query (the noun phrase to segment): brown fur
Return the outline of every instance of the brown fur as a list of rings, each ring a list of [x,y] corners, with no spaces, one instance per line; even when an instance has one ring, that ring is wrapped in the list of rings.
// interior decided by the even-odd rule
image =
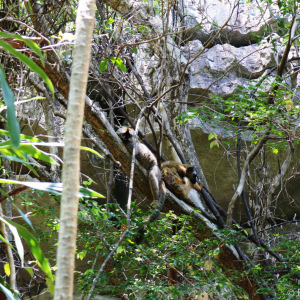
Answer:
[[[203,183],[197,179],[195,173],[194,168],[190,165],[185,164],[181,164],[178,162],[172,161],[168,161],[161,164],[162,174],[162,178],[165,183],[167,188],[176,196],[180,199],[188,201],[189,199],[189,192],[193,189],[200,193],[203,186]]]

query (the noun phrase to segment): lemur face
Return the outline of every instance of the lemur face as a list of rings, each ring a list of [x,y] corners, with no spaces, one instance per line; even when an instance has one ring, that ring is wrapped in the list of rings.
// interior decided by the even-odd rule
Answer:
[[[199,181],[198,178],[196,169],[193,167],[189,167],[186,172],[186,176],[190,179],[191,183],[194,184],[198,182]]]

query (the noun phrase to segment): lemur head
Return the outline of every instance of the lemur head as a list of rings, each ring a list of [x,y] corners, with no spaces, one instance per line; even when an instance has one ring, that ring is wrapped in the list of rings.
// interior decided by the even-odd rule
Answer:
[[[131,139],[134,133],[134,130],[132,128],[126,127],[121,127],[121,128],[117,130],[117,133],[121,139],[125,142],[131,141]]]
[[[196,169],[192,166],[192,167],[187,168],[186,173],[186,177],[188,177],[192,184],[194,184],[198,182],[199,181]]]

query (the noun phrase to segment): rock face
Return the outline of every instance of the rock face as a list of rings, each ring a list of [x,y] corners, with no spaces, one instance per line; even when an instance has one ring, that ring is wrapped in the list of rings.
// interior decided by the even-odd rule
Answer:
[[[236,7],[235,5],[236,1],[230,0],[186,0],[181,8],[185,16],[186,27],[190,29],[185,34],[185,39],[193,40],[197,39],[204,43],[207,42],[228,20],[228,25],[222,30],[221,34],[218,38],[217,42],[222,43],[228,43],[236,47],[245,46],[256,42],[255,36],[263,32],[262,24],[258,19],[263,18],[265,24],[267,24],[271,21],[269,8],[266,7],[262,10],[258,8],[259,4],[259,1],[254,1],[250,2],[242,1]],[[260,7],[264,7],[263,2]]]
[[[258,8],[259,2],[243,2],[234,8],[234,0],[185,0],[181,7],[181,20],[183,32],[182,39],[184,43],[180,50],[187,61],[193,60],[188,69],[190,80],[190,100],[213,93],[226,98],[232,95],[237,85],[247,86],[251,79],[258,79],[267,70],[276,66],[276,48],[274,42],[269,42],[271,37],[278,39],[277,35],[267,36],[265,40],[256,38],[265,29],[260,26],[275,26],[271,14],[270,8],[261,3],[261,8]],[[146,87],[150,93],[158,87],[156,74],[161,74],[162,58],[144,45],[136,57],[135,66],[143,78]],[[223,27],[221,32],[207,48],[203,50],[208,41]],[[199,57],[194,60],[195,55]],[[173,22],[178,21],[173,18]]]
[[[271,49],[271,45],[266,43],[261,43],[260,45],[256,44],[237,48],[229,44],[218,44],[209,49],[207,49],[196,59],[190,64],[190,94],[192,100],[197,95],[198,97],[205,94],[216,94],[223,97],[229,97],[233,92],[237,85],[246,86],[251,79],[255,79],[261,76],[266,69],[275,65],[274,53]],[[183,49],[187,59],[192,58],[204,48],[202,44],[198,39],[190,42]]]

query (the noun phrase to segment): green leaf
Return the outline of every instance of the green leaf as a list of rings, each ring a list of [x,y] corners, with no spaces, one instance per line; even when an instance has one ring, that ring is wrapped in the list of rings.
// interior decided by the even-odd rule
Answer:
[[[35,143],[40,143],[45,142],[37,138],[29,136],[22,134],[20,134],[21,141],[22,140],[23,140]],[[1,129],[0,130],[0,134],[7,136],[9,136],[9,131],[8,131]]]
[[[10,266],[7,262],[5,265],[4,263],[4,271],[7,276],[10,276],[11,273]]]
[[[61,195],[63,188],[63,187],[62,183],[42,182],[36,182],[20,181],[4,179],[0,179],[0,183],[9,184],[11,184],[24,185],[34,189],[45,191],[51,193],[55,195]],[[88,188],[82,187],[80,187],[80,190],[78,194],[78,197],[92,198],[104,198],[106,197]]]
[[[78,253],[77,254],[77,258],[80,258],[78,259],[83,260],[87,253],[87,250],[84,250]]]
[[[132,49],[134,54],[137,54],[137,47],[135,46],[134,45]]]
[[[86,151],[88,151],[96,155],[101,158],[103,158],[103,156],[98,153],[98,152],[91,148],[83,146],[81,146],[80,149]]]
[[[125,72],[127,71],[126,67],[123,62],[121,58],[119,57],[115,58],[117,57],[110,57],[110,58],[113,64],[114,63],[121,71]]]
[[[94,198],[106,198],[106,197],[88,188],[84,187],[80,187],[79,196],[79,197]]]
[[[40,58],[43,66],[44,66],[44,58],[40,49],[38,45],[29,38],[31,37],[26,38],[22,38],[20,35],[16,34],[7,33],[3,32],[0,32],[0,37],[9,38],[11,38],[25,42]]]
[[[8,220],[1,217],[0,216],[0,221],[4,222],[9,228],[12,233],[14,237],[15,242],[18,254],[21,260],[21,264],[23,267],[24,263],[24,248],[18,232],[15,226],[14,226],[8,222]]]
[[[1,280],[0,286],[0,290],[2,290],[5,295],[6,296],[8,300],[20,300],[20,298],[16,295],[13,294],[12,290],[9,289],[10,287],[3,279],[4,278],[0,277],[0,282]],[[9,288],[5,286],[3,285],[5,285],[9,286]]]
[[[119,246],[116,251],[117,255],[118,254],[123,252],[126,253],[126,248],[123,246]]]
[[[105,70],[106,70],[108,66],[108,61],[110,61],[106,58],[103,58],[99,65],[99,70],[101,73]]]
[[[40,76],[44,81],[47,85],[53,96],[54,96],[54,88],[51,81],[46,74],[38,65],[25,55],[19,52],[6,42],[0,40],[0,46],[2,46],[4,50],[8,51],[11,54],[18,58],[31,69],[31,70],[40,75]]]
[[[214,147],[215,146],[219,147],[219,142],[216,140],[215,140],[211,142],[210,145],[210,149]]]
[[[208,140],[210,140],[214,138],[216,139],[217,138],[217,134],[214,132],[210,134],[209,133]]]
[[[33,235],[24,227],[8,219],[6,219],[6,221],[16,228],[22,238],[24,238],[30,249],[32,253],[36,259],[39,265],[42,270],[48,277],[48,278],[53,279],[53,275],[52,274],[50,265],[48,261],[45,257],[37,241]]]
[[[5,78],[5,74],[3,70],[1,64],[0,67],[0,83],[2,90],[4,100],[7,107],[7,121],[9,132],[11,138],[12,144],[15,149],[18,149],[20,142],[20,129],[18,121],[16,117],[14,103],[14,96]]]
[[[45,152],[40,150],[34,146],[34,143],[21,143],[19,149],[20,150],[34,158],[44,161],[49,163],[58,165],[58,164],[55,160],[50,157],[48,153]]]
[[[115,20],[111,18],[109,18],[106,22],[107,25],[111,24],[115,22]]]
[[[214,135],[211,133],[210,135],[209,133],[208,140],[210,140],[214,138]]]
[[[34,273],[33,274],[33,269],[29,267],[25,267],[24,269],[30,274],[31,278],[33,277]]]
[[[5,239],[4,238],[0,233],[0,239],[8,246],[13,250],[15,251],[14,247]]]

